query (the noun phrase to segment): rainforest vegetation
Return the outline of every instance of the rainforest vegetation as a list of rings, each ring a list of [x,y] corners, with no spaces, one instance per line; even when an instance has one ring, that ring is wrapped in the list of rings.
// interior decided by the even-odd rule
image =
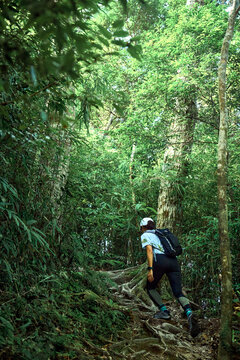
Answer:
[[[40,360],[57,359],[210,359],[221,360],[239,358],[240,338],[240,167],[240,42],[239,3],[211,0],[111,0],[1,0],[0,5],[0,227],[0,359]],[[206,329],[215,323],[212,335],[202,332],[191,346],[199,353],[204,345],[212,347],[211,357],[180,354],[180,347],[169,351],[166,338],[159,346],[155,330],[155,356],[146,351],[148,337],[133,340],[140,348],[125,353],[118,349],[116,342],[127,349],[128,344],[122,340],[126,331],[130,339],[140,326],[129,300],[122,305],[114,294],[118,274],[125,274],[125,283],[137,278],[138,291],[127,297],[136,301],[146,278],[146,254],[141,248],[139,222],[144,216],[151,216],[161,228],[168,227],[179,237],[184,251],[179,257],[184,287]],[[145,322],[145,331],[151,332],[152,326]],[[139,295],[143,306],[147,304],[143,295]]]

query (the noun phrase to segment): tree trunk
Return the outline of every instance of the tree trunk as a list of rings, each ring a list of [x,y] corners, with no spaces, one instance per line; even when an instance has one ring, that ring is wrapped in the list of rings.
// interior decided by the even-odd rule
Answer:
[[[197,117],[197,110],[195,96],[180,101],[177,101],[177,108],[182,111],[180,119],[179,115],[175,117],[169,129],[170,139],[164,155],[162,169],[163,180],[161,182],[158,201],[157,226],[162,228],[166,227],[177,233],[179,224],[182,216],[181,204],[182,202],[185,179],[188,172],[188,159],[192,147],[194,130]]]
[[[132,147],[132,151],[130,159],[129,170],[129,174],[130,174],[129,176],[131,189],[132,195],[132,202],[134,209],[136,205],[136,198],[134,190],[133,181],[133,168],[134,158],[136,150],[136,147],[135,142]]]
[[[136,212],[136,200],[133,183],[133,166],[136,147],[135,142],[132,147],[132,151],[130,159],[129,168],[129,178],[132,195],[132,205],[134,213]],[[133,263],[133,241],[131,233],[130,234],[128,240],[127,262],[128,265]]]
[[[228,218],[227,195],[227,125],[228,119],[226,101],[226,72],[229,50],[230,43],[233,36],[235,20],[237,12],[238,3],[234,0],[232,9],[230,13],[228,25],[223,42],[221,52],[221,56],[218,73],[219,83],[219,96],[220,118],[219,132],[218,151],[218,169],[217,173],[218,179],[218,191],[219,213],[219,227],[220,247],[222,278],[221,307],[221,317],[220,338],[218,350],[218,360],[231,360],[232,338],[232,271],[230,245],[228,234]]]
[[[104,130],[104,132],[103,136],[106,136],[107,135],[110,128],[113,122],[114,118],[114,114],[112,113],[111,112],[109,119],[109,120]]]

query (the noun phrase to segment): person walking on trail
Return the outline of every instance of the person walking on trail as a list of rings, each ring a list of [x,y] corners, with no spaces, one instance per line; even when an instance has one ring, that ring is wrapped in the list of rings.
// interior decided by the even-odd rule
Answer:
[[[147,292],[151,299],[160,310],[153,317],[157,319],[170,319],[170,314],[163,302],[159,293],[156,289],[159,282],[164,274],[166,274],[170,283],[174,295],[183,309],[187,317],[189,326],[189,330],[192,337],[197,336],[200,331],[196,318],[193,314],[189,300],[182,294],[181,276],[181,272],[179,264],[176,257],[170,257],[165,254],[164,249],[159,238],[155,233],[156,226],[152,219],[146,217],[141,220],[140,225],[142,234],[141,237],[142,248],[146,248],[148,265],[147,284]]]

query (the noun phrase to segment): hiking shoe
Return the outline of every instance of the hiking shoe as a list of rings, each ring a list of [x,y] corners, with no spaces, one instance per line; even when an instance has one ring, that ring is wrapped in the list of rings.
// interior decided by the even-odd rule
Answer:
[[[169,312],[168,310],[162,311],[161,310],[159,311],[153,315],[153,318],[158,319],[170,319],[170,317],[171,317]]]
[[[196,317],[192,314],[190,314],[188,318],[189,330],[192,337],[196,337],[200,332],[200,330]]]

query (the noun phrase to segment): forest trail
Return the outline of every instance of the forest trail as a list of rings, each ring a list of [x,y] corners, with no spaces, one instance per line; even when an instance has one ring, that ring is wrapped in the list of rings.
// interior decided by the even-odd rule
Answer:
[[[114,360],[119,358],[123,359],[154,360],[160,359],[167,360],[179,359],[184,360],[203,360],[214,359],[216,355],[217,345],[217,340],[219,323],[218,319],[200,319],[199,324],[201,328],[201,332],[196,338],[192,338],[189,334],[187,321],[178,305],[174,300],[167,302],[167,306],[171,313],[171,320],[167,320],[153,319],[154,308],[149,308],[143,301],[131,294],[131,287],[129,279],[129,272],[125,270],[118,270],[114,271],[107,271],[108,276],[117,283],[117,287],[112,289],[114,293],[115,302],[119,304],[123,311],[130,313],[130,320],[128,328],[124,329],[119,336],[119,341],[106,344],[104,352],[100,358]]]

